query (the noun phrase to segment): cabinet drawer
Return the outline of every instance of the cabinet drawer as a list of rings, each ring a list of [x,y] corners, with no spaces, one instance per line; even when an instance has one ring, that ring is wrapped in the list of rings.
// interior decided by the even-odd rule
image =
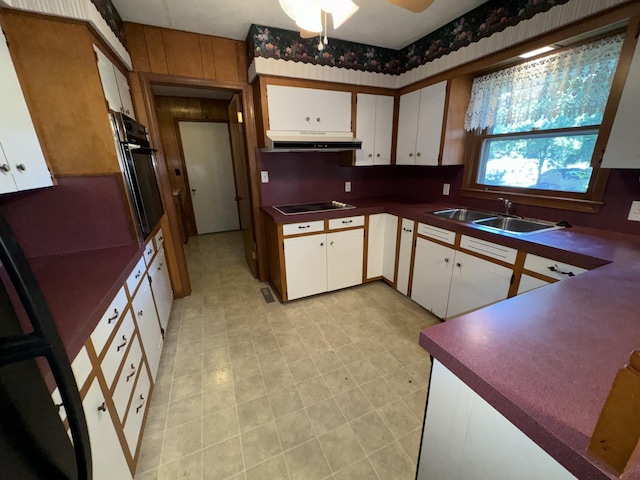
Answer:
[[[125,416],[127,406],[132,392],[136,377],[141,366],[142,354],[139,338],[136,334],[130,350],[124,363],[124,368],[123,368],[116,384],[113,396],[113,400],[120,420],[123,421]]]
[[[126,314],[116,335],[107,348],[106,354],[101,364],[101,368],[108,387],[111,388],[117,371],[123,360],[127,349],[127,346],[131,340],[135,329],[133,317],[130,309]]]
[[[527,254],[525,261],[524,268],[526,270],[544,275],[551,278],[562,280],[585,272],[588,270],[569,264],[560,262],[546,258],[531,254]]]
[[[126,282],[127,287],[129,291],[130,296],[134,296],[135,291],[137,288],[144,275],[146,268],[144,256],[139,259],[136,265],[133,269]]]
[[[164,243],[164,236],[162,228],[160,228],[154,237],[156,251],[159,251],[162,247]]]
[[[365,218],[362,214],[362,216],[358,216],[339,218],[329,220],[329,229],[332,230],[346,228],[356,227],[360,226],[364,226]]]
[[[139,374],[139,377],[136,386],[134,395],[129,409],[124,427],[124,432],[131,455],[135,458],[136,449],[141,432],[142,422],[146,412],[148,403],[148,399],[151,385],[148,373],[145,365],[143,361]]]
[[[418,227],[418,234],[427,237],[431,238],[453,245],[455,242],[455,232],[450,231],[437,227],[419,222]]]
[[[517,256],[517,250],[512,248],[463,235],[461,239],[461,248],[481,254],[507,263],[514,264]]]
[[[145,247],[144,253],[143,255],[147,266],[151,263],[151,262],[155,253],[154,240],[150,238]]]
[[[319,220],[321,221],[304,222],[288,224],[283,225],[283,236],[308,233],[315,232],[320,232],[324,231],[324,220]]]
[[[91,335],[91,340],[97,355],[100,356],[109,338],[118,324],[119,320],[127,305],[127,297],[123,286],[122,287],[108,308]]]

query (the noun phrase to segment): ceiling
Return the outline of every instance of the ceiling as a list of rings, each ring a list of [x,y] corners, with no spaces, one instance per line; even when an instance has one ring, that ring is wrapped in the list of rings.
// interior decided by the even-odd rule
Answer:
[[[124,21],[133,22],[240,40],[245,40],[251,23],[293,30],[298,30],[294,22],[281,9],[277,0],[112,0]],[[485,2],[487,0],[436,0],[429,8],[418,14],[405,10],[384,0],[354,0],[360,7],[359,11],[335,32],[329,24],[329,38],[337,38],[365,44],[396,49],[402,48],[444,25]]]

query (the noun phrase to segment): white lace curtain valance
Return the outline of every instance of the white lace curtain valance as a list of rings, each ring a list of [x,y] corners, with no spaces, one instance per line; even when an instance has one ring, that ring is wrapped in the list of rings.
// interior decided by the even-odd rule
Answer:
[[[600,125],[617,64],[624,36],[616,35],[527,62],[477,78],[473,82],[471,98],[465,120],[465,127],[467,131],[489,129],[496,133],[527,131],[537,129]]]

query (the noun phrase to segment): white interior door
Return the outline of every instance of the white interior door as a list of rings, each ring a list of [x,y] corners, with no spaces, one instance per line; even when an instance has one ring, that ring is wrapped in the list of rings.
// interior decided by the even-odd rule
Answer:
[[[191,193],[196,225],[198,234],[238,230],[240,229],[238,210],[235,198],[236,194],[228,128],[227,123],[199,122],[179,122],[179,127]]]

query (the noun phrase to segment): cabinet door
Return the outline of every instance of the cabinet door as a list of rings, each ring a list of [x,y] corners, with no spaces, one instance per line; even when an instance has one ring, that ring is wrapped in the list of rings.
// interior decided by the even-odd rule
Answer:
[[[398,225],[398,217],[390,214],[385,214],[384,250],[383,259],[382,276],[390,282],[393,283],[395,280],[396,254]]]
[[[391,162],[391,152],[393,124],[394,96],[376,96],[375,144],[374,145],[374,165],[389,165]]]
[[[368,229],[367,234],[368,238],[367,257],[367,264],[366,279],[372,279],[382,276],[383,264],[385,245],[385,227],[386,221],[385,217],[387,214],[375,214],[369,215]]]
[[[638,111],[640,111],[640,38],[637,43],[623,91],[602,161],[601,168],[640,168],[640,122],[638,122]]]
[[[327,254],[327,290],[330,291],[361,284],[363,279],[364,229],[355,229],[339,232],[331,233],[327,234],[327,241],[328,245]]]
[[[351,92],[344,92],[272,85],[267,85],[267,95],[269,114],[269,129],[276,131],[306,131],[351,132]]]
[[[414,267],[411,298],[438,317],[442,318],[446,316],[450,285],[454,262],[455,250],[423,239],[417,238]]]
[[[4,35],[0,32],[0,97],[0,103],[2,110],[0,117],[0,142],[3,153],[0,161],[10,169],[10,173],[2,172],[0,184],[0,193],[31,189],[49,186],[53,184],[21,87],[9,51]],[[12,174],[13,181],[7,177]]]
[[[357,94],[356,125],[356,137],[362,141],[362,149],[356,151],[356,166],[365,166],[374,165],[376,125],[376,96],[368,94]]]
[[[99,74],[102,84],[103,90],[109,109],[115,111],[121,111],[122,105],[118,88],[118,82],[113,64],[111,62],[98,47],[94,46],[94,50],[96,54]]]
[[[135,388],[135,390],[124,425],[124,432],[128,447],[132,457],[135,457],[138,448],[139,440],[142,429],[143,420],[147,411],[150,388],[151,383],[143,361],[139,374]]]
[[[526,274],[522,274],[520,280],[518,288],[517,295],[548,285],[551,283]]]
[[[405,295],[408,293],[408,287],[413,240],[413,234],[415,227],[415,221],[407,219],[402,219],[400,242],[400,252],[398,262],[397,284],[396,289]]]
[[[455,256],[455,263],[452,276],[447,313],[447,318],[453,317],[499,301],[507,298],[513,270],[496,264],[458,251]]]
[[[396,156],[396,164],[401,165],[411,165],[415,164],[416,143],[417,136],[420,102],[420,89],[400,96],[398,127],[397,147]]]
[[[441,143],[442,131],[446,93],[446,82],[440,82],[440,83],[428,86],[421,90],[418,126],[417,132],[416,153],[416,165],[428,165],[437,166]]]
[[[130,480],[132,477],[121,447],[115,428],[112,421],[110,412],[106,405],[104,396],[95,377],[83,401],[83,406],[89,434],[92,454],[93,476],[94,480],[111,480],[116,479]]]
[[[155,307],[150,286],[147,274],[132,301],[132,306],[148,364],[150,368],[153,380],[155,380],[158,368],[163,345],[163,339],[158,318]]]
[[[285,267],[287,287],[287,299],[291,300],[320,293],[327,291],[326,234],[321,234],[301,237],[289,238],[284,240]]]
[[[114,65],[114,70],[118,92],[121,106],[122,110],[126,115],[135,119],[135,115],[129,86],[128,81],[125,75],[118,69]]]
[[[5,154],[1,142],[0,144],[0,193],[8,193],[17,191],[17,187],[14,180],[13,176],[11,172],[11,167],[7,158]]]
[[[166,330],[171,310],[173,299],[173,293],[170,282],[164,249],[161,249],[150,266],[149,271],[152,281],[151,286],[158,314],[161,327]]]

